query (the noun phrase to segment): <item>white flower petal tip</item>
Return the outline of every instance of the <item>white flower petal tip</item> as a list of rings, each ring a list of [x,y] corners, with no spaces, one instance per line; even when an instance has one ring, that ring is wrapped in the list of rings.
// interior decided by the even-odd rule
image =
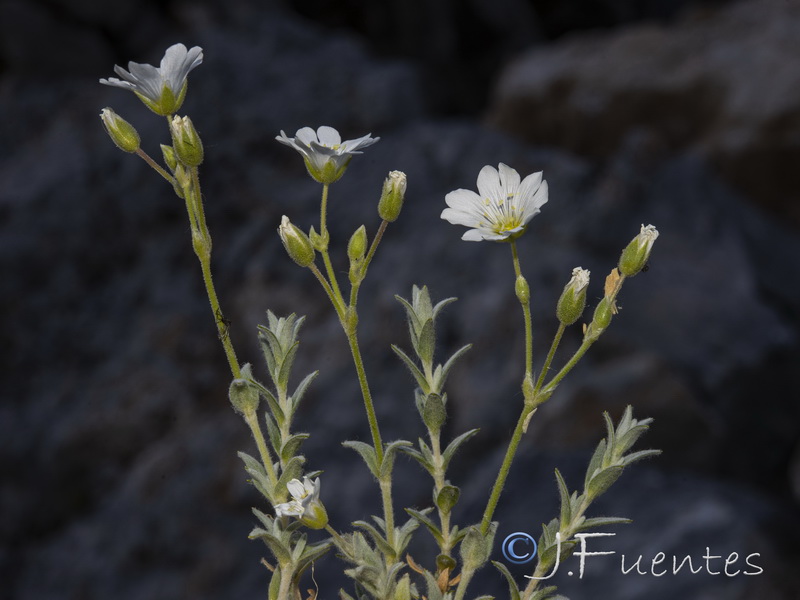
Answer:
[[[287,136],[283,130],[275,139],[279,142],[295,149],[302,155],[309,173],[317,181],[324,184],[330,184],[341,178],[353,156],[362,153],[361,150],[379,141],[379,137],[373,138],[370,133],[358,139],[342,141],[339,132],[334,128],[327,126],[322,126],[315,130],[309,127],[302,128],[297,131],[294,138]]]
[[[120,78],[99,79],[101,84],[127,89],[135,92],[150,109],[161,115],[172,115],[179,109],[185,96],[188,74],[203,62],[203,53],[201,48],[197,46],[187,50],[186,46],[179,43],[167,49],[158,68],[151,65],[129,62],[128,71],[119,66],[114,66],[114,71]]]
[[[531,219],[540,212],[541,207],[548,201],[548,188],[539,171],[521,179],[517,171],[500,162],[497,169],[489,165],[482,168],[477,179],[478,193],[463,189],[454,190],[446,195],[445,200],[448,207],[442,211],[441,218],[453,224],[470,228],[461,238],[466,241],[510,241],[522,235]]]

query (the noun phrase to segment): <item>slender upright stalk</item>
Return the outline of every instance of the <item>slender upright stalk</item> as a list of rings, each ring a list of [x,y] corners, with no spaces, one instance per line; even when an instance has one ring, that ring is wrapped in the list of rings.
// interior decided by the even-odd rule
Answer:
[[[532,409],[525,407],[522,412],[519,418],[506,451],[503,461],[492,489],[491,494],[484,512],[481,524],[481,531],[484,535],[488,533],[492,520],[493,515],[497,505],[516,453],[520,441],[524,431],[526,421]]]
[[[383,459],[384,453],[380,431],[362,359],[356,332],[352,331],[347,333],[347,337],[353,358],[369,423],[371,434],[377,457],[379,464]]]
[[[520,302],[523,312],[525,335],[525,378],[532,377],[532,363],[533,359],[532,348],[532,322],[529,298],[524,300],[520,297]],[[510,243],[511,247],[513,263],[516,277],[518,279],[522,277],[521,268],[515,239]]]
[[[326,241],[324,248],[321,252],[328,277],[329,282],[335,297],[339,299],[340,303],[344,305],[343,297],[341,293],[333,266],[331,261]],[[327,228],[327,205],[329,190],[329,184],[323,184],[323,188],[321,201],[320,218],[320,234],[322,238],[327,240],[329,236]]]
[[[526,422],[533,409],[528,404],[524,405],[508,446],[500,469],[490,494],[481,524],[481,531],[484,535],[488,533],[492,518],[507,478],[522,436],[526,427]],[[529,290],[524,296],[520,294],[519,281],[523,278],[517,249],[516,241],[511,241],[512,258],[516,279],[515,289],[522,308],[525,332],[525,372],[523,389],[530,380],[532,386],[532,323],[530,307]],[[527,289],[527,281],[524,285]]]
[[[540,389],[552,363],[556,351],[559,346],[566,327],[565,323],[560,323],[554,338],[538,379],[534,389],[534,393]]]
[[[160,175],[172,185],[175,185],[175,179],[164,169],[149,156],[146,152],[139,148],[135,153],[141,158],[152,168]]]

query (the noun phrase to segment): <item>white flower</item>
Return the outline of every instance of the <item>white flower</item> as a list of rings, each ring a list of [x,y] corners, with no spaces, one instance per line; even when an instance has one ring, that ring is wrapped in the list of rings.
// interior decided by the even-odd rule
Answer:
[[[203,62],[202,48],[196,46],[188,50],[184,44],[175,44],[166,50],[159,67],[129,61],[128,71],[115,64],[114,70],[121,78],[100,79],[100,83],[133,91],[153,111],[161,115],[172,115],[179,109],[185,96],[188,73]]]
[[[288,502],[276,505],[275,509],[276,517],[291,516],[301,519],[306,526],[315,529],[324,528],[328,521],[327,514],[320,500],[321,483],[319,477],[312,482],[308,477],[304,477],[302,484],[298,479],[293,479],[287,483],[287,488],[293,499]]]
[[[548,187],[546,181],[542,181],[542,172],[533,173],[520,182],[520,177],[517,171],[500,162],[497,169],[488,165],[482,168],[477,179],[478,193],[463,188],[448,193],[445,199],[448,206],[441,214],[441,218],[455,225],[463,225],[470,228],[461,238],[467,241],[504,241],[514,239],[523,233],[530,220],[540,212],[540,207],[548,201]]]
[[[377,142],[380,138],[372,138],[370,133],[357,139],[342,142],[341,137],[337,130],[328,126],[321,126],[315,131],[309,127],[304,127],[297,131],[294,138],[290,138],[282,131],[275,139],[281,143],[291,147],[298,151],[303,157],[310,175],[320,183],[329,184],[338,180],[343,174],[353,155],[361,154],[360,150]]]

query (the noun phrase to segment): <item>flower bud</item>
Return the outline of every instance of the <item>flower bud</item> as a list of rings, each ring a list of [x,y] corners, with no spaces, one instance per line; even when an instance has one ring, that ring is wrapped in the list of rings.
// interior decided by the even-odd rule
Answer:
[[[530,290],[529,285],[527,281],[524,276],[520,275],[516,278],[515,285],[515,292],[518,299],[522,304],[527,304],[530,300]]]
[[[129,123],[122,118],[110,108],[104,108],[100,114],[101,119],[105,128],[112,140],[121,150],[131,153],[136,152],[140,147],[140,138],[135,128]]]
[[[427,428],[433,431],[439,431],[446,420],[446,412],[445,403],[446,395],[444,399],[440,394],[430,393],[423,402],[422,415],[423,421]]]
[[[165,163],[171,172],[175,171],[177,167],[177,158],[174,150],[172,146],[161,144],[162,155]]]
[[[170,130],[172,137],[174,151],[177,156],[178,160],[188,167],[198,167],[203,161],[204,155],[203,146],[199,136],[192,122],[188,116],[182,117],[175,115],[170,122]]]
[[[317,233],[313,226],[312,226],[309,233],[309,238],[312,245],[315,250],[322,252],[326,251],[328,247],[330,236],[327,230],[324,233],[324,235]]]
[[[315,530],[324,529],[328,523],[328,516],[324,506],[317,498],[308,503],[305,508],[300,520],[305,526]]]
[[[470,526],[460,546],[460,552],[464,571],[472,571],[476,570],[485,564],[491,555],[495,535],[498,523],[493,521],[486,536],[481,532],[479,526]]]
[[[347,248],[347,253],[350,260],[352,262],[358,261],[364,257],[367,247],[367,234],[364,224],[354,232],[349,241]]]
[[[245,378],[237,378],[232,381],[229,390],[229,399],[235,411],[242,415],[254,414],[260,404],[260,396],[258,390],[251,385]],[[247,376],[251,376],[250,365],[245,365],[242,369],[242,375]]]
[[[617,311],[614,303],[605,296],[598,304],[594,312],[593,319],[586,330],[585,339],[589,339],[596,340],[600,335],[609,325],[613,315]]]
[[[565,287],[558,301],[556,311],[557,317],[562,324],[566,326],[571,325],[580,318],[584,311],[586,300],[586,292],[589,282],[590,272],[577,266],[572,272],[572,277]]]
[[[653,225],[642,225],[639,233],[622,252],[619,262],[619,270],[622,275],[630,277],[641,271],[645,266],[649,257],[653,244],[659,235],[659,233]]]
[[[315,256],[315,252],[307,235],[289,221],[288,217],[284,215],[278,230],[281,240],[289,255],[300,267],[308,267],[313,263]]]
[[[398,217],[401,211],[407,186],[407,178],[405,173],[398,171],[391,171],[384,182],[382,192],[378,206],[378,212],[380,217],[387,222],[394,222]]]

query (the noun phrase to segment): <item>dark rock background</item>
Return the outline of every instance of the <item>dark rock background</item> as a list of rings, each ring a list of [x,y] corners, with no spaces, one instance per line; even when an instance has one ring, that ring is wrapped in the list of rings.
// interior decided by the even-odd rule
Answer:
[[[361,337],[386,440],[421,435],[412,400],[412,381],[388,349],[391,342],[408,348],[402,311],[392,297],[428,283],[435,298],[460,297],[443,316],[438,340],[442,357],[467,341],[476,345],[450,378],[449,438],[470,427],[482,429],[454,464],[450,479],[464,489],[457,519],[477,521],[519,409],[522,335],[508,252],[502,245],[460,243],[461,230],[438,219],[447,191],[473,185],[481,165],[505,162],[525,173],[544,169],[552,197],[519,245],[537,310],[535,348],[540,361],[555,327],[551,308],[574,265],[593,270],[592,303],[601,295],[602,278],[641,223],[656,223],[661,233],[648,271],[626,284],[614,325],[533,421],[498,512],[502,537],[517,530],[533,532],[556,511],[555,466],[577,487],[593,446],[603,434],[601,411],[618,416],[627,404],[657,420],[641,445],[663,448],[662,457],[630,469],[593,511],[636,519],[590,549],[615,550],[618,556],[589,558],[583,581],[560,572],[556,581],[570,598],[731,600],[800,598],[796,537],[800,530],[800,412],[796,387],[800,309],[797,160],[800,155],[800,7],[792,0],[724,2],[607,1],[277,2],[121,2],[0,0],[0,285],[2,401],[0,405],[0,597],[19,599],[264,598],[268,580],[260,544],[246,540],[260,498],[248,484],[235,452],[253,445],[226,401],[229,378],[188,239],[184,209],[168,188],[136,158],[115,151],[96,116],[109,105],[135,124],[152,155],[167,138],[165,127],[130,94],[96,84],[117,62],[157,62],[169,43],[201,44],[207,61],[193,73],[185,109],[199,127],[208,151],[203,177],[218,286],[240,356],[264,376],[254,332],[266,309],[308,315],[295,375],[321,370],[298,418],[310,467],[324,469],[324,499],[337,527],[378,508],[376,489],[357,457],[339,446],[342,439],[367,439],[368,432],[344,339],[313,278],[288,260],[274,231],[283,213],[305,228],[314,224],[319,192],[296,154],[272,141],[277,131],[328,123],[352,138],[369,131],[383,139],[353,162],[346,177],[332,188],[330,226],[344,273],[342,245],[357,225],[378,226],[374,207],[385,172],[398,168],[409,173],[408,201],[400,220],[390,227],[362,292]],[[759,576],[619,574],[619,554],[650,561],[658,552],[701,560],[708,547],[714,555],[758,553]],[[398,463],[397,507],[428,505],[427,483],[413,464]],[[342,582],[336,561],[326,557],[315,570],[322,598],[333,598]],[[487,567],[472,591],[506,595],[501,578]],[[427,559],[422,531],[413,556]],[[579,341],[576,331],[566,338],[562,356]]]

